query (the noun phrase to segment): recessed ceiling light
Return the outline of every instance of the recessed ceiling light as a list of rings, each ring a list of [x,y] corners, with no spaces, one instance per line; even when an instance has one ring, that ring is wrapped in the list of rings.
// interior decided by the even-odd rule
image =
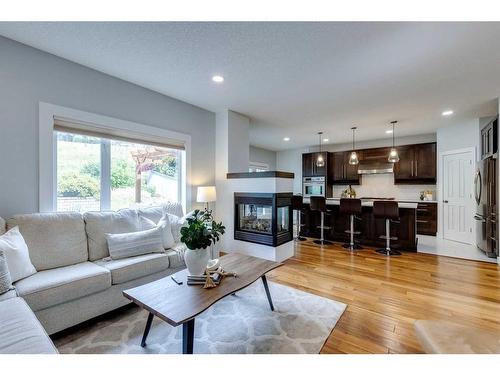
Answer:
[[[449,116],[453,114],[454,112],[451,110],[446,110],[442,112],[442,116]]]
[[[392,134],[393,132],[393,130],[391,129],[387,130],[384,132],[387,134]]]
[[[329,140],[330,139],[327,138],[323,139],[323,142],[328,142]]]
[[[224,82],[224,77],[219,75],[215,75],[212,77],[212,81],[217,82],[215,83],[220,83]]]
[[[290,139],[289,137],[285,137],[284,136],[283,141],[287,142],[291,140]]]

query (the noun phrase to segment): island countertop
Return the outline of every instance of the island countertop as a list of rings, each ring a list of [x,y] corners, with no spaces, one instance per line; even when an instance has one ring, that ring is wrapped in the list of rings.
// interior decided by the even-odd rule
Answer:
[[[405,201],[393,200],[394,201],[398,202],[398,207],[403,208],[416,209],[418,204],[415,200],[415,202],[410,202],[406,200]],[[340,205],[340,198],[326,198],[326,204],[329,205]],[[362,206],[369,207],[373,207],[373,204],[374,200],[372,199],[362,199]],[[309,198],[304,198],[303,201],[305,204],[309,204]]]
[[[391,236],[398,238],[392,241],[392,247],[399,250],[413,251],[417,251],[416,224],[417,209],[418,203],[416,202],[401,201],[395,200],[399,207],[399,219],[395,222],[391,222]],[[373,215],[373,199],[362,199],[362,212],[358,215],[355,221],[355,230],[361,232],[355,237],[362,245],[370,247],[381,247],[385,246],[385,240],[379,236],[386,235],[386,224],[384,218],[378,218]],[[325,239],[336,242],[347,242],[349,236],[346,232],[350,225],[350,216],[340,213],[340,198],[327,198],[326,202],[329,209],[324,218],[324,225],[329,228],[324,231]],[[321,217],[320,212],[310,210],[310,198],[304,198],[301,213],[301,235],[306,237],[319,238],[320,234],[319,226],[321,222]]]

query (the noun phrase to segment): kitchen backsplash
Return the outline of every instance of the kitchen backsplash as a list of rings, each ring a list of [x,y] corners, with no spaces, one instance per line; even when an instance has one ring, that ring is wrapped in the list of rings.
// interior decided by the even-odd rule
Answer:
[[[362,175],[362,185],[353,185],[352,187],[356,192],[357,197],[377,197],[390,198],[390,197],[402,200],[420,200],[420,192],[426,190],[433,190],[433,199],[436,199],[436,185],[394,185],[394,174],[373,174],[371,175]],[[333,197],[340,197],[343,190],[347,189],[347,186],[342,186],[333,186]]]

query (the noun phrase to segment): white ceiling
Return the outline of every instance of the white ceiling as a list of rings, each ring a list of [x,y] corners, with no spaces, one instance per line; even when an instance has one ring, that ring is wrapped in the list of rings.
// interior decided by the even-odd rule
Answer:
[[[12,23],[0,22],[0,34],[42,50],[212,111],[231,109],[251,117],[251,144],[274,150],[311,145],[317,142],[316,132],[322,129],[333,144],[347,142],[351,139],[350,126],[358,125],[357,138],[361,140],[384,138],[390,120],[399,120],[397,135],[424,134],[469,118],[496,114],[497,108],[494,99],[500,95],[500,23],[219,23],[109,23]],[[219,86],[210,80],[213,74],[222,74],[226,81]],[[449,108],[456,112],[451,118],[443,118],[440,112]],[[282,142],[284,136],[292,137],[290,142]]]

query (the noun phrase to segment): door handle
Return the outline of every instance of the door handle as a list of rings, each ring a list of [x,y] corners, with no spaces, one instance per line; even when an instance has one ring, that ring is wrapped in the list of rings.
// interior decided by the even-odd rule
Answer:
[[[418,176],[418,160],[416,160],[415,163],[415,176]]]
[[[449,203],[448,200],[443,200],[443,203]]]

